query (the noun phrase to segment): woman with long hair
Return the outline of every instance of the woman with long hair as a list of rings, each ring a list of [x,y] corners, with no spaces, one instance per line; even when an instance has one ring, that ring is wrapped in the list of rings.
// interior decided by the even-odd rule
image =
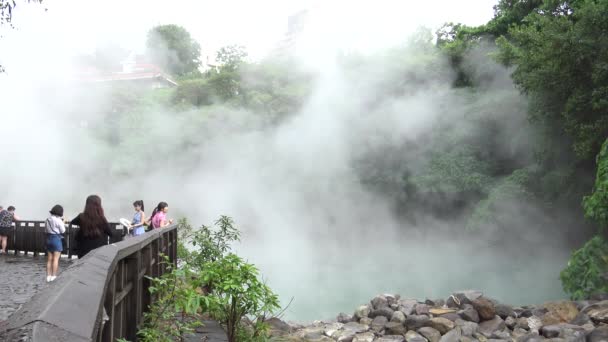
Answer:
[[[145,233],[145,227],[144,229],[145,219],[144,208],[144,204],[143,200],[138,200],[133,203],[135,213],[133,219],[131,223],[132,231],[132,236],[137,236]]]
[[[79,226],[80,228],[75,235],[75,239],[77,243],[77,254],[79,258],[81,258],[92,250],[107,244],[108,242],[108,237],[112,237],[112,232],[105,216],[100,197],[96,195],[90,195],[86,200],[84,211],[71,221],[71,224]]]
[[[173,223],[173,220],[166,220],[166,214],[168,211],[168,204],[165,202],[160,202],[154,210],[150,219],[152,228],[161,228],[169,225]]]

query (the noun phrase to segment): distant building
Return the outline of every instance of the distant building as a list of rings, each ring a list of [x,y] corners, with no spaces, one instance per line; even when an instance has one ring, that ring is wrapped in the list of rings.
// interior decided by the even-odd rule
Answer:
[[[292,52],[305,29],[310,15],[308,10],[302,10],[293,14],[288,17],[287,30],[285,36],[277,45],[274,52],[275,55],[286,55]]]
[[[127,83],[134,84],[153,89],[173,87],[177,84],[171,77],[162,71],[160,67],[147,61],[144,56],[132,54],[121,62],[122,70],[116,71],[112,71],[102,70],[91,64],[86,64],[81,66],[76,73],[75,78],[76,82],[93,83]]]

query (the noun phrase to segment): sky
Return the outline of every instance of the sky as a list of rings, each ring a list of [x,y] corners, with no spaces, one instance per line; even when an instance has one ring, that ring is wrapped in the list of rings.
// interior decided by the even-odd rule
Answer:
[[[464,0],[405,1],[385,0],[366,1],[338,0],[329,1],[309,0],[228,0],[222,1],[180,0],[166,1],[134,0],[130,1],[44,0],[42,5],[30,4],[18,4],[14,20],[18,32],[4,32],[7,36],[23,34],[47,35],[61,38],[64,50],[75,54],[92,51],[97,46],[112,42],[131,50],[142,51],[147,30],[157,24],[177,24],[185,27],[202,46],[203,59],[214,54],[220,47],[231,44],[245,45],[253,59],[263,56],[273,49],[285,34],[289,15],[302,10],[308,10],[318,29],[335,39],[330,45],[344,45],[358,49],[367,50],[394,43],[419,26],[435,28],[448,21],[477,25],[487,22],[492,16],[495,0]]]

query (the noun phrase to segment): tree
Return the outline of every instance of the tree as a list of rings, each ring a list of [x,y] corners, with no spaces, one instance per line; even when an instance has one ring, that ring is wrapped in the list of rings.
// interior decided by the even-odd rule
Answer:
[[[17,2],[14,0],[0,0],[0,27],[5,24],[9,24],[12,28],[12,21],[14,9],[17,7]],[[33,2],[41,4],[42,0],[26,0],[27,3]],[[6,70],[4,68],[0,63],[0,74]]]
[[[237,69],[239,65],[243,63],[248,55],[247,51],[243,46],[235,45],[231,45],[220,48],[216,55],[216,61],[220,63],[220,69],[226,69],[232,71]]]
[[[177,25],[161,25],[153,28],[149,31],[146,45],[148,54],[151,59],[170,73],[177,76],[183,76],[192,73],[198,73],[198,69],[201,65],[200,56],[200,52],[201,48],[199,43],[193,39],[188,31],[182,27]]]

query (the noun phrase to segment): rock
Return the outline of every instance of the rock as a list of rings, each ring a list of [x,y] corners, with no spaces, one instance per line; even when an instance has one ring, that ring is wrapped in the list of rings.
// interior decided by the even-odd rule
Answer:
[[[504,330],[506,326],[504,321],[498,316],[495,316],[494,319],[485,321],[479,324],[478,329],[479,332],[485,336],[485,337],[490,338],[494,332]]]
[[[608,300],[603,300],[605,301],[598,302],[590,305],[584,308],[582,312],[589,316],[591,320],[597,323],[608,323]]]
[[[292,328],[290,325],[276,317],[266,319],[265,323],[267,323],[273,336],[282,336],[288,334],[292,332]]]
[[[392,317],[394,312],[391,308],[387,307],[383,307],[385,308],[376,309],[372,310],[370,314],[369,315],[370,318],[375,318],[379,316],[383,316],[387,318],[387,320],[390,320]]]
[[[476,290],[465,290],[461,291],[453,292],[452,296],[456,298],[460,303],[461,308],[463,304],[472,304],[472,302],[482,296],[484,294],[480,291]]]
[[[496,314],[495,308],[493,303],[489,300],[483,297],[475,299],[472,304],[474,308],[478,313],[481,321],[492,320]]]
[[[603,326],[605,327],[599,327],[597,328],[587,335],[586,340],[586,342],[604,342],[608,341],[608,326]]]
[[[516,328],[520,328],[525,330],[529,330],[528,319],[529,318],[521,317],[517,319]]]
[[[521,311],[515,310],[518,318],[521,317],[528,318],[534,315],[531,308],[522,308]]]
[[[583,328],[579,326],[566,323],[561,323],[559,324],[543,326],[541,329],[542,335],[548,338],[552,338],[559,337],[563,335],[565,330],[568,329],[575,331],[580,331],[584,330]]]
[[[371,329],[377,332],[379,332],[383,330],[385,326],[388,322],[388,319],[384,316],[376,316],[378,317],[374,318],[371,324]]]
[[[428,340],[427,339],[415,331],[409,330],[405,335],[405,341],[410,342],[425,342]]]
[[[543,305],[543,308],[547,310],[545,314],[541,316],[542,318],[543,325],[553,325],[561,323],[569,322],[575,318],[578,315],[579,311],[575,304],[570,301],[559,301],[557,302],[550,302]]]
[[[429,342],[438,342],[441,338],[441,333],[437,330],[431,327],[423,327],[419,329],[418,328],[418,333],[425,337]]]
[[[372,333],[368,332],[366,333],[356,334],[353,339],[352,342],[373,342],[375,338],[375,335]]]
[[[456,325],[460,327],[463,336],[466,336],[471,337],[476,333],[478,329],[478,325],[477,323],[460,320],[456,322]]]
[[[455,328],[455,323],[445,318],[437,317],[436,318],[432,318],[430,322],[430,326],[439,331],[442,335]]]
[[[398,302],[398,298],[395,296],[391,294],[385,294],[384,296],[387,300],[389,308],[390,307],[393,305],[396,305]]]
[[[405,323],[406,319],[406,315],[403,312],[399,311],[395,311],[392,316],[390,320],[392,322],[394,322]]]
[[[417,315],[424,315],[422,314],[428,315],[429,313],[430,308],[429,307],[427,304],[417,304],[415,308],[415,311]]]
[[[456,313],[458,310],[450,308],[430,308],[429,311],[430,314],[438,316],[441,315],[449,313]]]
[[[528,334],[521,337],[517,338],[517,342],[538,342],[543,341],[546,339],[544,337],[540,336],[536,333],[528,333]]]
[[[512,330],[514,329],[517,323],[517,319],[514,318],[510,316],[505,319],[505,323],[508,328]]]
[[[387,298],[383,295],[379,295],[375,297],[374,297],[371,301],[372,308],[375,309],[387,308],[389,307],[389,303]]]
[[[324,335],[331,337],[338,331],[342,329],[344,325],[343,323],[333,323],[328,325],[327,325],[324,330]]]
[[[441,337],[440,342],[459,342],[460,339],[462,335],[460,329],[456,328],[456,329],[451,330],[446,333]]]
[[[358,319],[365,318],[363,317],[368,317],[371,311],[371,307],[368,305],[362,305],[355,311],[354,316]]]
[[[495,331],[491,336],[492,339],[509,340],[510,340],[511,336],[508,330],[506,328],[505,330],[499,331]]]
[[[586,324],[585,324],[581,326],[585,331],[589,332],[594,330],[595,328],[595,327],[592,323],[588,323]]]
[[[461,319],[461,317],[456,313],[448,313],[438,316],[440,317],[448,319],[454,322],[457,320]]]
[[[391,335],[402,335],[406,333],[407,331],[406,327],[401,323],[395,322],[390,322],[385,325],[386,333],[386,334]]]
[[[350,322],[348,323],[343,325],[343,329],[353,331],[356,333],[360,333],[368,331],[371,328],[367,325],[366,325],[354,322]]]
[[[375,340],[375,342],[401,342],[405,341],[405,338],[403,336],[399,335],[386,335]]]
[[[591,323],[591,319],[590,318],[587,314],[580,312],[579,313],[574,319],[573,319],[568,323],[572,324],[582,326],[586,324]]]
[[[495,307],[496,315],[500,316],[501,318],[505,319],[508,317],[516,317],[516,314],[511,306],[504,304],[496,304]]]
[[[423,327],[430,326],[430,319],[428,316],[424,315],[412,315],[406,317],[406,321],[405,325],[410,329],[412,330],[416,330]]]
[[[527,318],[529,330],[532,332],[539,332],[539,331],[543,324],[541,318],[540,318],[537,316],[534,315],[528,318]]]
[[[359,320],[359,323],[365,325],[370,326],[373,321],[374,320],[368,317],[364,317]]]
[[[471,304],[465,304],[463,310],[459,311],[459,315],[465,320],[477,323],[479,323],[480,319],[478,313]]]
[[[357,333],[351,330],[342,330],[335,332],[331,337],[335,340],[341,342],[352,342]]]
[[[345,313],[340,313],[337,317],[337,321],[340,323],[347,323],[353,321],[353,317]]]
[[[513,338],[517,339],[518,338],[524,336],[528,334],[528,331],[521,328],[515,328],[512,333]]]
[[[399,307],[399,311],[403,312],[406,316],[408,316],[415,312],[415,308],[417,304],[417,301],[413,299],[400,299],[398,303]]]

